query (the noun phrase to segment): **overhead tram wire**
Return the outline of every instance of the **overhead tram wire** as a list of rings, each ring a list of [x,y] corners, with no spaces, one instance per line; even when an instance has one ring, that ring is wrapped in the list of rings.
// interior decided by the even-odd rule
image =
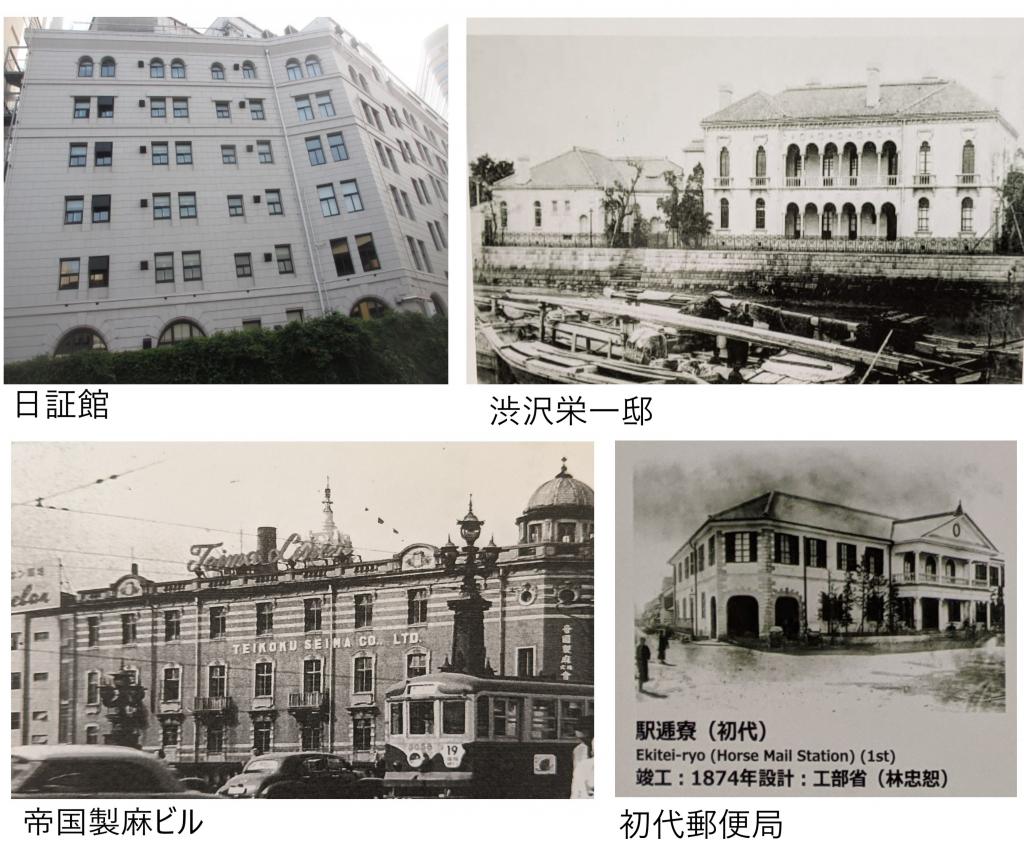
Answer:
[[[42,497],[35,497],[29,500],[12,504],[12,506],[35,506],[42,507],[42,502],[101,484],[107,481],[118,480],[130,474],[164,463],[164,460],[159,460],[101,478],[61,491]]]

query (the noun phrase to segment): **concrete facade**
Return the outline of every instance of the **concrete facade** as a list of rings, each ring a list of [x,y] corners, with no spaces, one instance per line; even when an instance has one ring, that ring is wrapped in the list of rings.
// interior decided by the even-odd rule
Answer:
[[[66,739],[70,726],[69,704],[73,690],[73,619],[68,607],[74,602],[72,594],[58,594],[63,602],[60,608],[51,607],[11,614],[11,746],[34,744],[54,744]]]
[[[5,192],[5,360],[89,347],[119,350],[156,346],[186,336],[259,325],[268,328],[333,311],[367,317],[382,307],[435,313],[447,302],[447,123],[390,73],[370,51],[328,19],[318,19],[303,30],[279,37],[245,37],[186,30],[144,32],[95,29],[87,31],[28,30],[30,63],[23,82]]]
[[[996,599],[1005,583],[1005,562],[1000,552],[961,508],[939,515],[902,519],[776,492],[771,492],[711,516],[671,558],[677,621],[703,637],[765,637],[775,625],[794,638],[806,629],[829,631],[821,600],[822,593],[842,594],[848,574],[853,573],[857,587],[866,573],[877,580],[876,594],[886,595],[890,579],[897,587],[900,631],[941,631],[951,624],[958,628],[969,622],[988,629],[1000,625]],[[881,601],[868,611],[854,605],[850,630],[886,628]]]

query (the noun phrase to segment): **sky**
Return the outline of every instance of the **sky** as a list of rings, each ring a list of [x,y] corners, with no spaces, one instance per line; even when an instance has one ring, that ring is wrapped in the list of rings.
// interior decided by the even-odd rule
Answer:
[[[1024,38],[1024,19],[948,21],[850,20],[678,20],[550,21],[470,21],[468,55],[469,158],[487,153],[497,160],[529,157],[534,165],[576,146],[593,148],[609,156],[667,156],[679,163],[683,146],[701,134],[699,121],[719,108],[719,85],[732,84],[734,102],[758,90],[773,93],[817,79],[822,84],[861,83],[869,63],[878,63],[883,84],[934,75],[955,79],[990,101],[996,73],[1004,74],[1000,108],[1024,139],[1024,65],[1018,58]],[[559,35],[474,35],[479,32],[523,32],[526,27]]]
[[[222,543],[230,553],[255,549],[257,526],[276,526],[279,544],[292,532],[304,535],[321,527],[324,480],[330,475],[336,525],[351,537],[355,552],[366,560],[388,557],[413,543],[443,544],[449,534],[458,542],[457,520],[465,515],[470,492],[476,515],[485,522],[482,538],[504,546],[517,542],[515,523],[535,489],[558,472],[564,455],[570,472],[592,486],[593,457],[590,443],[378,443],[15,443],[12,448],[12,557],[14,566],[55,566],[59,558],[74,590],[104,586],[128,572],[134,559],[144,576],[157,580],[188,579],[185,567],[193,543]],[[40,497],[60,510],[23,506]]]
[[[618,452],[627,444],[633,458],[633,557],[629,565],[633,572],[636,604],[642,604],[660,591],[662,578],[672,571],[666,562],[711,513],[716,513],[773,489],[899,517],[919,516],[953,510],[961,499],[964,509],[1007,558],[1008,566],[1014,564],[1016,501],[1015,449],[1012,443],[873,442],[849,443],[748,443],[620,443]]]

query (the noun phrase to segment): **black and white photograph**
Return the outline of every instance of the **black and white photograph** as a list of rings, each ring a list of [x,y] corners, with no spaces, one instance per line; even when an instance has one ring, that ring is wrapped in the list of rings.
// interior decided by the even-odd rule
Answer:
[[[219,797],[224,798],[365,798],[378,797],[591,798],[594,791],[594,505],[592,445],[577,443],[15,443],[12,460],[12,778],[15,798]]]
[[[1016,758],[1014,660],[1015,611],[1016,445],[1012,443],[855,443],[682,442],[617,444],[617,787],[619,794],[814,793],[1014,795]],[[725,737],[721,723],[750,736]],[[724,769],[727,776],[719,782],[702,771]],[[729,772],[746,769],[753,774],[731,778]]]
[[[469,20],[467,54],[469,194],[473,297],[470,378],[482,383],[945,384],[1020,383],[1024,332],[1024,76],[1018,56],[1024,33],[1022,19],[920,20],[783,19],[778,20],[549,19]]]

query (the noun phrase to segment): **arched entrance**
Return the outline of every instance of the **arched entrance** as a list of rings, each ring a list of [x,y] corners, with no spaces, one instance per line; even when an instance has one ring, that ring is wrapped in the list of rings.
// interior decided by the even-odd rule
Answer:
[[[840,229],[847,239],[856,241],[858,233],[858,217],[856,209],[853,204],[847,203],[843,205],[841,216]]]
[[[875,238],[877,235],[877,217],[874,205],[870,203],[866,203],[862,206],[861,213],[860,230],[864,238]]]
[[[785,236],[788,238],[800,238],[801,234],[801,217],[798,205],[794,203],[789,203],[786,209],[785,220]]]
[[[923,597],[920,601],[921,609],[921,630],[939,630],[939,600],[936,598],[927,598]]]
[[[713,639],[717,639],[718,634],[717,623],[717,607],[716,598],[712,595],[710,602],[710,637]]]
[[[815,204],[810,203],[805,206],[803,232],[809,238],[815,238],[820,237],[819,215],[818,210]]]
[[[823,208],[821,222],[821,239],[832,239],[837,218],[835,205],[831,203],[826,203]]]
[[[756,638],[760,634],[758,601],[753,596],[733,596],[728,599],[727,606],[727,633],[729,637],[739,637]]]
[[[786,638],[793,639],[799,638],[800,628],[800,605],[798,599],[787,596],[781,596],[776,599],[775,606],[775,625],[781,627]]]
[[[882,205],[880,212],[880,231],[884,236],[885,240],[890,241],[894,241],[897,237],[897,217],[894,205],[890,203],[886,203]]]

